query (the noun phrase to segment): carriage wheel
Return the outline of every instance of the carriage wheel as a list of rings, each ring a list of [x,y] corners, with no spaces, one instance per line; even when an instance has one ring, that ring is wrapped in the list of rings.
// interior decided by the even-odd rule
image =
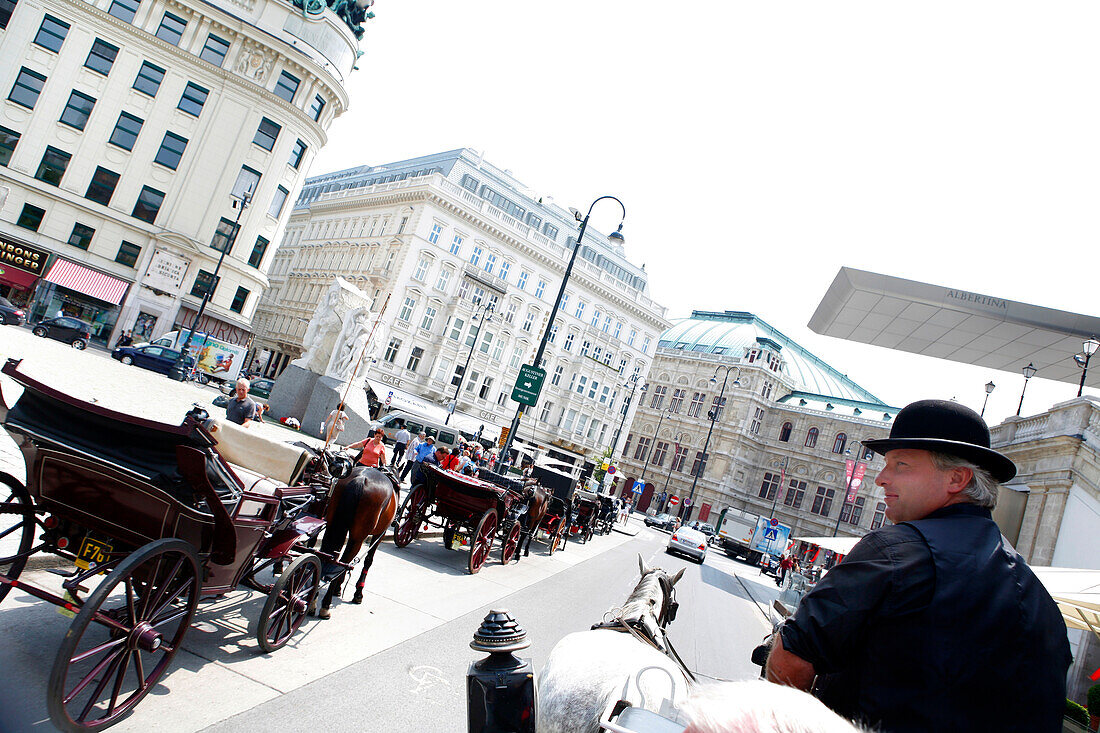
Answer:
[[[314,554],[303,554],[293,560],[280,576],[268,596],[259,618],[256,638],[264,652],[271,653],[285,645],[301,625],[317,594],[320,585],[321,567],[319,559]]]
[[[167,537],[145,545],[128,556],[100,584],[86,600],[62,641],[50,675],[46,700],[53,725],[65,731],[94,731],[116,724],[156,685],[178,650],[196,610],[200,591],[199,560],[193,547],[184,541]],[[111,609],[102,608],[110,600]]]
[[[553,532],[549,534],[548,541],[549,546],[548,553],[549,555],[553,555],[561,543],[562,535],[561,529],[563,525],[563,520],[559,519],[554,528]]]
[[[426,502],[427,493],[424,484],[418,484],[412,490],[403,503],[398,516],[397,527],[394,533],[394,543],[396,547],[401,548],[406,547],[415,537],[419,528],[422,507]]]
[[[502,546],[501,557],[501,562],[506,565],[515,557],[520,541],[521,529],[520,522],[516,521],[512,525]]]
[[[11,555],[0,556],[0,573],[13,580],[19,577],[27,562],[27,556],[33,543],[35,527],[35,517],[33,509],[33,501],[27,489],[16,479],[4,473],[0,473],[0,542],[8,537],[14,548],[14,538],[18,536],[17,550]],[[0,585],[0,603],[12,587],[8,585]]]
[[[468,562],[468,569],[471,574],[476,574],[481,568],[487,559],[491,550],[494,537],[497,527],[497,513],[495,509],[489,509],[482,517],[473,536],[470,540],[470,554]]]

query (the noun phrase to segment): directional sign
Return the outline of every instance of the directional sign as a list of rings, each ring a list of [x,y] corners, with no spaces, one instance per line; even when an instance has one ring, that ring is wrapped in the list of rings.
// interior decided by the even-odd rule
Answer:
[[[510,399],[528,406],[535,406],[546,375],[545,370],[531,365],[522,365]]]
[[[778,539],[778,529],[769,527],[765,529],[764,535],[764,539],[769,541],[773,541]]]

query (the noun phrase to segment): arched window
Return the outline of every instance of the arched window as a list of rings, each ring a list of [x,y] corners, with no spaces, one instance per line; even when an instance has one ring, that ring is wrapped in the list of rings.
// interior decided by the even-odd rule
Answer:
[[[808,429],[805,443],[805,447],[812,448],[816,446],[819,430],[815,427]]]
[[[844,452],[847,438],[845,433],[841,432],[836,435],[832,452],[836,454],[840,454]]]
[[[788,442],[790,438],[793,427],[792,422],[785,422],[782,427],[779,438],[780,442]]]

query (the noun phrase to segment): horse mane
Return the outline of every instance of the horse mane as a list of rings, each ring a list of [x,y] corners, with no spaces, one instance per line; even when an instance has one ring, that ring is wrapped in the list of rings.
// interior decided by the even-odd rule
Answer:
[[[630,624],[642,622],[644,617],[649,616],[655,626],[660,612],[663,598],[663,592],[660,581],[660,575],[664,572],[659,568],[653,568],[644,574],[622,606],[621,615],[622,620]]]

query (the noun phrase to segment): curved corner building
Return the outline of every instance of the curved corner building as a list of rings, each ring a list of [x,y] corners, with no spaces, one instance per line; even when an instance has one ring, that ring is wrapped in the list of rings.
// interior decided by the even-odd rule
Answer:
[[[177,326],[189,327],[208,287],[214,290],[199,328],[232,343],[247,344],[253,312],[267,283],[266,273],[301,182],[333,119],[348,107],[344,84],[355,65],[362,22],[373,15],[355,3],[302,0],[304,8],[282,0],[0,0],[0,295],[26,308],[29,320],[63,313],[93,323],[93,341],[112,345],[123,330],[133,329],[135,340],[153,338]],[[216,281],[213,274],[222,248],[229,248]],[[250,189],[251,204],[242,210],[236,202]]]

